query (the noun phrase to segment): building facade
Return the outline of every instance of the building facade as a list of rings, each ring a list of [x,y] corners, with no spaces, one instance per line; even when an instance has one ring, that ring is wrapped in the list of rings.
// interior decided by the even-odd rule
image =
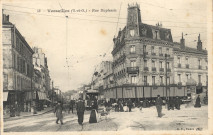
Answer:
[[[114,88],[105,91],[106,95],[110,98],[134,98],[155,97],[159,94],[164,97],[171,96],[186,96],[187,92],[187,85],[189,85],[192,80],[198,89],[204,86],[207,86],[207,80],[208,76],[207,69],[208,65],[207,58],[207,51],[202,49],[202,43],[199,35],[198,39],[197,48],[193,48],[185,46],[185,42],[183,38],[182,38],[180,43],[173,42],[171,31],[170,29],[164,28],[159,23],[154,26],[142,23],[139,4],[129,5],[128,8],[127,23],[124,28],[119,30],[118,36],[113,38],[114,46],[112,53],[113,59],[112,68],[113,74]]]
[[[9,22],[9,14],[8,16],[3,14],[2,20],[3,24],[2,31],[3,56],[3,79],[4,101],[4,107],[9,106],[7,107],[12,108],[15,104],[16,101],[19,106],[20,104],[20,110],[23,111],[30,111],[31,105],[32,105],[33,95],[34,93],[32,89],[33,66],[32,61],[32,56],[34,52],[26,41],[25,39],[18,30],[13,24]]]

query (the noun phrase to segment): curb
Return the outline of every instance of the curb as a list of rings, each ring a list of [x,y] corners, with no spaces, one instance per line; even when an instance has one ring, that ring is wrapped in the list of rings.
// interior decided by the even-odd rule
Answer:
[[[41,113],[29,115],[25,115],[17,117],[12,117],[4,118],[4,120],[11,120],[9,119],[14,120],[20,119],[25,117],[38,116],[44,114],[45,114],[54,110],[55,109],[51,109],[49,110]]]

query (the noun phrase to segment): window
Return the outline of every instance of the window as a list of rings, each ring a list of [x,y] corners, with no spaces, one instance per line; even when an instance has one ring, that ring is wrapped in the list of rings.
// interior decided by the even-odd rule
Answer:
[[[143,52],[146,53],[146,45],[144,45],[143,48]]]
[[[201,75],[198,75],[198,82],[201,83]]]
[[[155,76],[152,76],[152,85],[155,85]]]
[[[131,61],[131,67],[136,67],[136,61],[134,60],[135,61]]]
[[[181,81],[181,74],[178,74],[178,79],[180,83]]]
[[[147,76],[144,76],[144,83],[147,84]]]
[[[163,64],[162,63],[164,62],[160,61],[160,67],[161,69]]]
[[[159,47],[159,54],[162,54],[162,47]]]
[[[136,76],[131,76],[131,83],[135,83],[133,84],[137,83],[137,79]]]
[[[160,83],[163,84],[163,76],[160,76]]]
[[[14,53],[13,58],[14,62],[13,60],[14,67],[16,70],[16,55]]]
[[[147,67],[147,60],[144,60],[144,67]]]
[[[167,84],[170,84],[170,77],[167,77]]]
[[[189,61],[187,56],[186,59],[186,64],[189,64]]]
[[[166,49],[166,54],[169,54],[169,48]]]
[[[155,62],[156,61],[152,60],[152,67],[155,67]]]
[[[167,69],[171,68],[170,67],[170,65],[168,61],[167,63]]]
[[[135,46],[133,44],[130,48],[130,53],[135,53]]]
[[[189,78],[189,74],[186,74],[187,81]]]
[[[154,52],[154,46],[152,46],[151,51],[152,55]]]
[[[198,61],[199,66],[201,66],[201,60],[199,58]]]
[[[181,59],[179,55],[178,57],[178,64],[180,64],[181,63]]]

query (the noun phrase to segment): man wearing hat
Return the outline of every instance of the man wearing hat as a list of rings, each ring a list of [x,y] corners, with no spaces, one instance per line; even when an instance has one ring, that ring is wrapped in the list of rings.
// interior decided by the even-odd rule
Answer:
[[[163,102],[161,98],[160,99],[160,95],[157,95],[157,98],[155,103],[158,114],[158,117],[162,117],[161,110],[162,112],[162,106]]]
[[[59,119],[61,123],[62,126],[63,124],[63,116],[62,112],[63,108],[60,101],[59,101],[55,108],[54,113],[56,113],[56,117],[57,117],[56,123],[58,124]]]
[[[83,98],[79,98],[79,100],[76,105],[76,107],[78,118],[78,122],[81,126],[82,125],[84,117],[85,105],[82,99]]]

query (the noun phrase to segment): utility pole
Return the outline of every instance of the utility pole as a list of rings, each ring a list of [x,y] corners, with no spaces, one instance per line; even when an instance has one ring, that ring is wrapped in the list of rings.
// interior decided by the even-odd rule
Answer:
[[[165,79],[166,83],[166,100],[167,98],[167,54],[165,54],[165,72],[166,72],[165,76],[166,80]]]
[[[53,105],[53,99],[54,95],[53,97],[54,92],[53,81],[52,82],[52,107]]]
[[[166,89],[166,103],[165,107],[167,107],[168,103],[168,99],[169,100],[167,96],[167,54],[165,54],[165,70],[166,74],[165,75]]]

